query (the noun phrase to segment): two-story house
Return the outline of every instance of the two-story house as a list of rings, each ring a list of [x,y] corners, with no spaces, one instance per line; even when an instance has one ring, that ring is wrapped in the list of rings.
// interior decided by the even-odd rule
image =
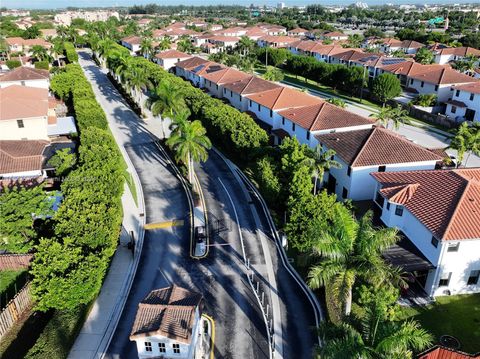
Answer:
[[[226,67],[214,72],[208,73],[203,76],[205,88],[215,97],[220,98],[224,97],[228,91],[224,87],[224,85],[245,79],[250,77],[251,75],[248,74],[230,67]],[[231,97],[234,95],[230,92]]]
[[[444,160],[441,156],[412,142],[397,134],[382,127],[375,127],[359,130],[316,135],[317,140],[325,150],[331,149],[335,151],[334,159],[341,164],[341,168],[332,168],[326,176],[327,188],[329,192],[335,193],[339,199],[365,200],[370,199],[375,191],[376,184],[370,174],[374,172],[386,172],[412,170],[434,169],[438,161]]]
[[[50,49],[53,45],[43,39],[24,39],[20,37],[12,37],[10,38],[6,38],[5,40],[7,44],[9,53],[22,53],[28,56],[30,55],[33,46],[40,46],[46,49]]]
[[[175,66],[179,62],[191,58],[192,56],[174,49],[163,51],[158,53],[154,56],[153,61],[159,65],[164,69],[168,71]]]
[[[292,43],[297,41],[297,39],[292,37],[279,35],[277,36],[269,35],[265,35],[267,36],[260,37],[257,41],[258,46],[261,47],[282,48],[286,48]]]
[[[381,211],[381,220],[389,227],[396,227],[407,237],[431,264],[431,268],[415,274],[420,284],[428,295],[432,297],[436,296],[472,293],[480,292],[480,168],[464,169],[371,173],[376,185],[375,193],[372,197]]]
[[[202,307],[202,295],[177,286],[173,285],[168,287],[151,291],[139,304],[132,330],[129,339],[136,342],[139,359],[148,358],[170,358],[191,359],[195,358],[195,352],[200,331],[200,322]]]
[[[480,121],[480,81],[472,83],[454,86],[453,87],[453,92],[452,99],[447,102],[446,110],[445,114],[450,118],[461,121]]]
[[[4,73],[0,75],[0,88],[4,88],[12,85],[16,85],[32,87],[38,88],[49,89],[50,81],[49,71],[27,67],[22,66],[9,71]]]
[[[134,54],[139,52],[140,50],[140,46],[142,41],[141,37],[137,36],[127,36],[129,37],[125,37],[120,40],[120,44],[130,50],[130,52]]]
[[[470,47],[456,47],[452,48],[445,48],[437,50],[435,54],[435,63],[443,65],[448,63],[452,61],[455,61],[464,59],[468,56],[480,57],[480,50]]]

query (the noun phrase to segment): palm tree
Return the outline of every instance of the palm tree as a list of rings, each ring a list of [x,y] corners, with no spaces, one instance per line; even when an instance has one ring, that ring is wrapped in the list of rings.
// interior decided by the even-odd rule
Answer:
[[[170,49],[171,45],[171,38],[168,36],[164,36],[159,43],[157,47],[159,51],[162,51]]]
[[[332,168],[341,168],[341,164],[338,162],[332,159],[335,154],[335,151],[330,149],[324,151],[321,145],[317,145],[313,150],[308,150],[308,156],[303,162],[311,169],[314,180],[314,195],[316,194],[317,188],[318,179],[323,180],[324,173]]]
[[[50,57],[46,49],[46,48],[43,47],[39,45],[34,45],[33,47],[32,45],[31,57],[37,60],[38,61],[49,60]]]
[[[391,119],[392,127],[394,130],[398,130],[400,126],[400,124],[409,124],[410,120],[408,118],[408,112],[401,107],[401,106],[397,105],[397,107],[393,108],[391,112]]]
[[[470,155],[473,154],[480,155],[480,124],[476,122],[470,126],[465,122],[459,126],[455,136],[452,139],[449,148],[457,150],[457,167],[461,166],[465,153],[469,152],[467,158],[465,162],[465,166],[467,165]]]
[[[318,358],[327,359],[348,359],[352,358],[365,359],[376,359],[385,358],[394,359],[413,358],[413,352],[418,352],[427,348],[432,344],[433,338],[426,330],[422,329],[418,322],[414,321],[397,322],[385,320],[377,310],[370,308],[366,308],[365,313],[360,317],[345,323],[338,325],[324,323],[319,329],[319,333],[323,340],[323,346],[317,349]]]
[[[67,36],[69,40],[73,42],[74,46],[76,43],[77,37],[79,36],[78,31],[77,29],[72,26],[69,26],[66,31],[67,32]]]
[[[393,122],[393,128],[398,129],[400,123],[408,123],[407,112],[398,107],[394,108],[387,106],[383,107],[376,113],[371,114],[370,117],[376,118],[377,124],[384,126],[388,129],[391,122]]]
[[[132,92],[132,95],[135,101],[142,109],[142,92],[145,87],[151,87],[152,84],[144,67],[136,66],[135,67],[131,67],[130,71],[126,74],[125,81],[126,86],[130,88]],[[138,94],[140,94],[140,98],[138,98]]]
[[[140,45],[140,49],[143,55],[144,56],[148,59],[152,56],[153,52],[153,47],[152,40],[149,38],[143,38]]]
[[[255,47],[255,43],[253,40],[246,36],[241,36],[239,41],[236,46],[237,48],[242,54],[244,56],[248,55],[253,49]]]
[[[182,37],[177,43],[177,49],[180,51],[189,53],[194,51],[194,47],[192,43],[188,37],[186,37],[182,36]]]
[[[53,46],[51,47],[49,51],[50,53],[49,55],[54,59],[57,61],[57,65],[60,66],[59,59],[59,55],[63,54],[64,49],[63,44],[63,42],[53,40],[52,43]]]
[[[334,97],[330,98],[326,101],[329,103],[339,107],[344,108],[346,107],[346,103],[342,99]]]
[[[335,301],[342,304],[346,315],[350,314],[352,299],[352,289],[358,277],[367,282],[377,284],[392,279],[398,280],[398,271],[386,264],[381,256],[382,252],[396,243],[399,239],[396,228],[387,228],[377,229],[372,226],[372,211],[368,212],[357,222],[348,209],[340,203],[334,207],[334,214],[331,224],[325,228],[316,228],[312,235],[317,236],[313,249],[312,257],[319,260],[308,272],[308,283],[311,288],[317,289],[328,284],[331,289],[331,295]]]
[[[132,66],[132,59],[133,59],[130,55],[119,54],[111,57],[113,71],[117,78],[117,80],[124,82],[129,75],[130,74],[130,70]]]
[[[162,125],[163,135],[165,139],[165,132],[163,128],[163,120],[166,116],[172,119],[186,106],[184,100],[182,88],[165,79],[160,82],[160,84],[154,90],[152,96],[146,102],[147,106],[152,112],[153,116],[162,116]]]
[[[207,149],[211,148],[211,143],[209,139],[206,135],[206,131],[200,121],[196,120],[192,122],[185,122],[182,126],[181,131],[172,133],[171,137],[167,139],[166,144],[175,151],[175,158],[177,162],[183,163],[187,166],[188,176],[189,183],[193,183],[193,176],[194,170],[193,163],[201,161],[202,162],[206,161],[208,157]]]
[[[64,41],[67,36],[68,32],[67,27],[63,25],[59,25],[56,29],[57,35]]]
[[[185,126],[189,123],[188,119],[191,114],[187,107],[181,109],[174,117],[171,124],[170,124],[169,128],[172,132],[172,134],[177,135],[182,135],[184,131]]]

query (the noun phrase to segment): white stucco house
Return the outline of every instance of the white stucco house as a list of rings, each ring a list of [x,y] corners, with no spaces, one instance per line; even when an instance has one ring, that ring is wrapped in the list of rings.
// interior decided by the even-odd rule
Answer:
[[[465,58],[470,55],[476,57],[480,57],[480,50],[470,47],[455,47],[451,48],[443,48],[436,51],[435,56],[435,63],[443,65],[453,61],[461,60]]]
[[[203,76],[205,83],[205,87],[213,97],[222,98],[226,93],[226,89],[223,87],[227,84],[245,79],[250,77],[251,75],[233,68],[227,67],[216,71],[204,74]]]
[[[446,111],[445,114],[449,117],[459,122],[468,121],[480,121],[480,82],[475,82],[473,83],[453,86],[453,91],[452,100],[447,101]]]
[[[441,156],[412,142],[397,134],[382,127],[374,127],[368,129],[322,134],[315,136],[317,140],[325,150],[330,149],[336,152],[334,159],[341,164],[341,168],[332,168],[325,176],[326,186],[328,191],[336,194],[339,199],[366,200],[371,199],[375,190],[376,184],[370,174],[376,172],[385,172],[434,169],[437,163],[443,160]]]
[[[129,339],[136,342],[139,359],[150,358],[170,358],[191,359],[195,358],[195,352],[200,331],[200,320],[203,300],[201,294],[173,285],[168,287],[151,291],[139,304],[132,330]]]
[[[409,55],[415,54],[421,48],[425,46],[424,44],[411,40],[403,40],[403,41],[391,38],[387,38],[380,42],[380,46],[378,47],[380,51],[388,54],[396,51],[400,51],[406,54],[411,54]]]
[[[179,62],[188,59],[192,57],[192,56],[174,49],[163,51],[158,53],[154,56],[153,61],[159,65],[164,69],[168,71],[173,67]]]
[[[129,37],[125,37],[120,40],[120,44],[128,49],[129,49],[132,54],[136,53],[141,50],[140,49],[141,41],[142,41],[141,37],[137,36],[127,36]]]
[[[49,89],[50,81],[49,71],[27,67],[22,66],[9,71],[4,73],[0,75],[0,88],[4,88],[12,85],[16,85],[39,88]]]
[[[375,184],[375,190],[372,197],[381,211],[381,219],[387,227],[397,227],[415,246],[430,263],[429,269],[413,272],[416,279],[428,296],[435,296],[476,293],[480,291],[480,168],[463,169],[372,173]]]

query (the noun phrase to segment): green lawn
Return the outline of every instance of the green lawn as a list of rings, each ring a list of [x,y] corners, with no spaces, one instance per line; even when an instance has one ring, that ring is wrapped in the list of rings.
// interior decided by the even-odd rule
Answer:
[[[15,281],[16,278],[22,274],[25,270],[22,269],[17,271],[11,270],[0,271],[0,293],[3,293],[8,286]]]
[[[402,316],[400,319],[412,318],[417,320],[428,330],[435,336],[435,340],[438,341],[441,335],[448,334],[453,336],[460,340],[462,350],[471,353],[480,352],[480,294],[462,295],[446,297],[438,297],[435,304],[427,307],[409,308],[402,308]]]

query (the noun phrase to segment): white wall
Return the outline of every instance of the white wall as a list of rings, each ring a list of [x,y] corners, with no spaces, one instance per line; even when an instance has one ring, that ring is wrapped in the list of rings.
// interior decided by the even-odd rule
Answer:
[[[47,79],[42,79],[40,80],[36,80],[16,81],[10,81],[0,82],[0,88],[5,88],[12,85],[18,85],[38,88],[49,89],[49,80]]]
[[[4,178],[36,178],[42,176],[42,177],[46,177],[45,173],[41,170],[35,171],[16,172],[14,173],[0,173],[0,176]]]
[[[470,109],[475,111],[474,121],[480,121],[480,94],[474,94],[470,92],[459,90],[454,90],[452,93],[452,99],[458,101],[462,102]],[[448,104],[446,112],[447,116],[454,118],[458,116],[464,116],[466,108],[457,107],[455,115],[451,111],[452,105]],[[470,99],[472,94],[474,98]],[[458,97],[457,95],[458,92]]]
[[[434,84],[414,79],[408,78],[407,83],[407,87],[413,88],[417,90],[419,94],[437,94],[439,102],[446,102],[452,97],[451,84],[444,84],[438,85],[438,87]],[[422,85],[423,82],[423,87]]]
[[[4,120],[0,121],[0,140],[19,140],[23,139],[34,140],[48,140],[49,138],[47,132],[47,116],[43,117],[39,117],[26,119],[22,119],[24,125],[23,129],[18,127],[17,120]]]
[[[248,110],[248,105],[249,99],[245,97],[243,97],[239,94],[238,93],[234,93],[228,89],[225,89],[225,93],[223,95],[224,98],[228,99],[232,106],[239,110],[239,111],[244,112]]]
[[[268,124],[272,126],[273,126],[273,117],[270,116],[270,110],[264,106],[260,105],[254,101],[250,100],[248,98],[244,99],[248,101],[248,106],[247,110],[248,110],[256,114],[259,119]],[[260,111],[259,109],[260,106]]]

